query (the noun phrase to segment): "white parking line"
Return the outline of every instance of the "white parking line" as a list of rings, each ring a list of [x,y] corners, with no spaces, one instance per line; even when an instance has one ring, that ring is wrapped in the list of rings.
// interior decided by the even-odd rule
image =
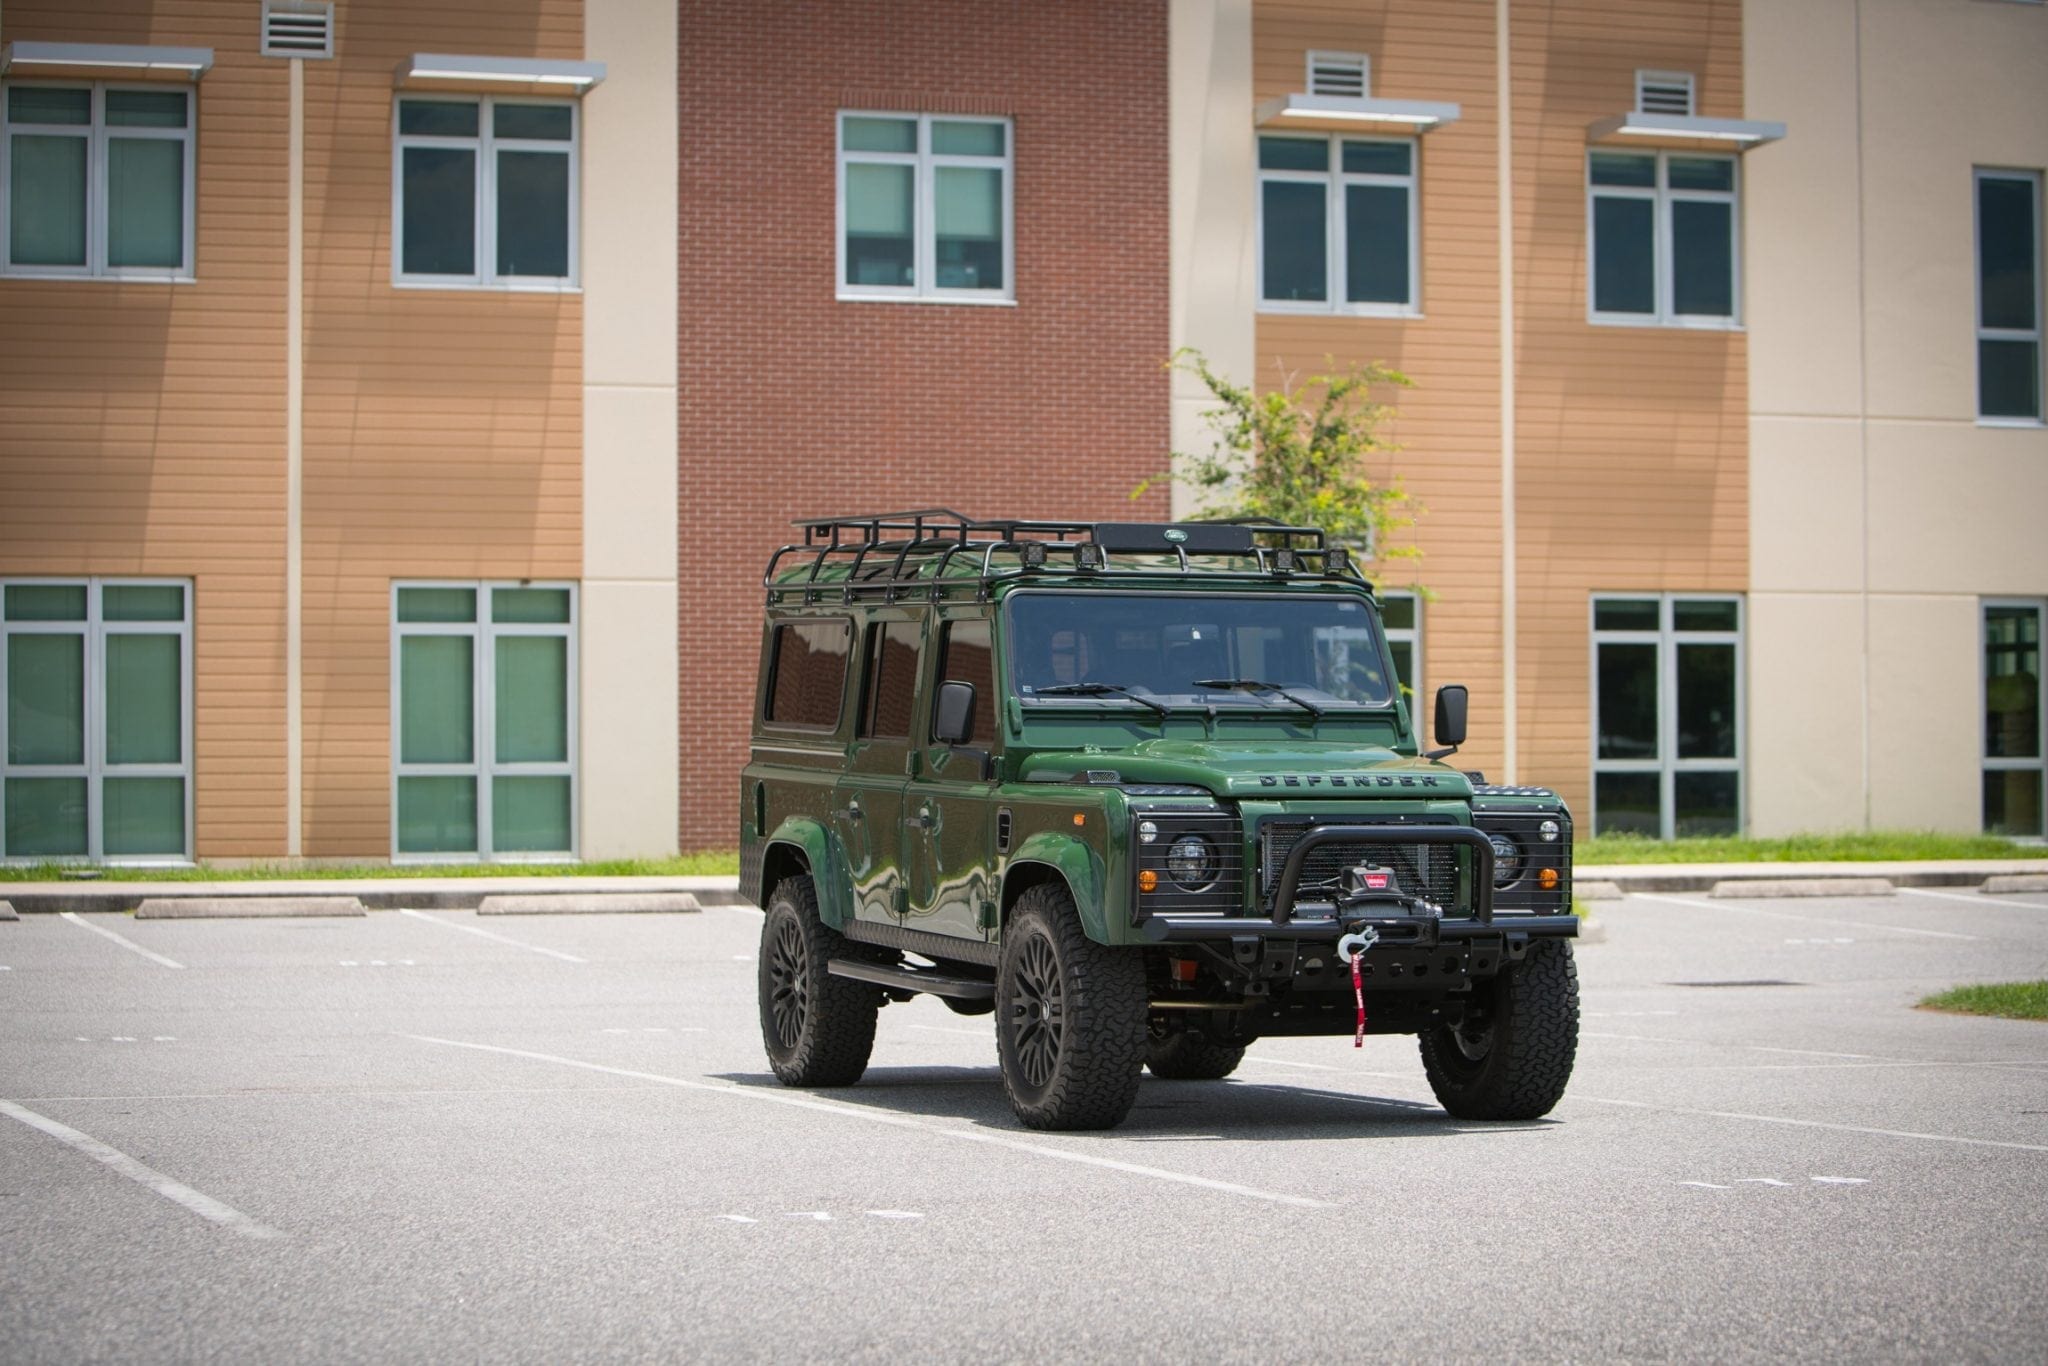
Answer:
[[[1887,1129],[1741,1112],[1733,1112],[1669,1106],[1637,1101],[1568,1095],[1565,1100],[1646,1110],[1669,1114],[1732,1119],[1822,1130],[1976,1146],[2048,1153],[2048,1145],[1985,1139],[1963,1136]]]
[[[1852,928],[1873,933],[1891,933],[1958,940],[1975,941],[1979,936],[1957,933],[1888,925],[1876,922],[1849,921],[1793,914],[1715,901],[1707,901],[1659,894],[1631,893],[1631,898],[1686,906],[1701,909],[1730,912],[1787,920],[1810,925],[1820,924]]]
[[[1993,907],[2004,904],[1981,893],[1965,894],[1902,886],[1897,889],[1900,894],[1960,901],[1980,907]]]
[[[1875,1055],[1869,1055],[1721,1042],[1713,1040],[1683,1039],[1658,1036],[1647,1036],[1589,1031],[1583,1031],[1579,1037],[1637,1042],[1733,1048],[1772,1053],[1862,1061],[1877,1060]]]
[[[585,959],[559,951],[526,943],[477,927],[439,918],[415,909],[401,909],[399,913],[433,924],[474,935],[572,963],[587,963]]]
[[[128,1179],[206,1219],[243,1236],[261,1239],[280,1238],[283,1234],[218,1201],[152,1169],[99,1140],[5,1099],[0,1101],[0,1112],[44,1133],[107,1166]]]
[[[783,1092],[617,1068],[556,1055],[430,1036],[403,1035],[420,1042],[518,1057],[743,1099],[781,1105],[922,1132],[937,1137],[985,1144],[1028,1154],[1295,1207],[1322,1209],[1336,1207],[1329,1202],[1266,1190],[1019,1140],[992,1133],[938,1124],[904,1116]]]
[[[133,952],[171,969],[182,969],[184,965],[149,950],[114,932],[86,920],[76,913],[62,911],[61,918],[98,934]]]

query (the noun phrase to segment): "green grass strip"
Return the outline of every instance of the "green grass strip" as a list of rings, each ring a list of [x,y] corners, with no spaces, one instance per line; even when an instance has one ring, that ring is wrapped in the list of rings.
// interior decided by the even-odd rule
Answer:
[[[1967,985],[1928,997],[1919,1003],[1922,1008],[1949,1012],[1991,1016],[2010,1019],[2048,1020],[2048,980],[2029,982]]]
[[[1608,835],[1578,839],[1575,849],[1576,864],[1837,862],[1956,860],[2048,857],[2048,848],[2024,845],[1998,836],[1883,831],[1825,835],[1802,835],[1769,839],[1729,837],[1656,840],[1636,835]]]

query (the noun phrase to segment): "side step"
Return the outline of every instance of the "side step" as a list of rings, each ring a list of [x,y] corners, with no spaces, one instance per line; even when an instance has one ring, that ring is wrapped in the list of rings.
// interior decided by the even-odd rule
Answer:
[[[893,967],[834,958],[828,962],[828,971],[833,975],[868,982],[882,986],[966,1000],[994,1000],[993,982],[949,976],[903,967]]]

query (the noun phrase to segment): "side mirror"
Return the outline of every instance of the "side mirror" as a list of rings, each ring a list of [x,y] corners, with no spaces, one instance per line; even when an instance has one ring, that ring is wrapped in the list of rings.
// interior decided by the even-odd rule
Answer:
[[[936,699],[933,738],[936,743],[948,745],[964,745],[972,733],[976,693],[974,684],[950,679],[940,684]]]
[[[1435,700],[1434,735],[1439,744],[1447,748],[1432,752],[1425,757],[1439,758],[1451,753],[1465,742],[1467,731],[1468,689],[1462,685],[1444,685],[1437,690]]]

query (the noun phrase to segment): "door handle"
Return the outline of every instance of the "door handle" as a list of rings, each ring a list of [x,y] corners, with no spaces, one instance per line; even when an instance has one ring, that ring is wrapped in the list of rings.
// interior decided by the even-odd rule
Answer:
[[[845,808],[844,814],[849,821],[859,821],[864,819],[864,813],[858,803],[854,803]]]
[[[926,830],[934,828],[936,823],[934,817],[928,814],[922,814],[906,818],[905,824],[907,828]]]

